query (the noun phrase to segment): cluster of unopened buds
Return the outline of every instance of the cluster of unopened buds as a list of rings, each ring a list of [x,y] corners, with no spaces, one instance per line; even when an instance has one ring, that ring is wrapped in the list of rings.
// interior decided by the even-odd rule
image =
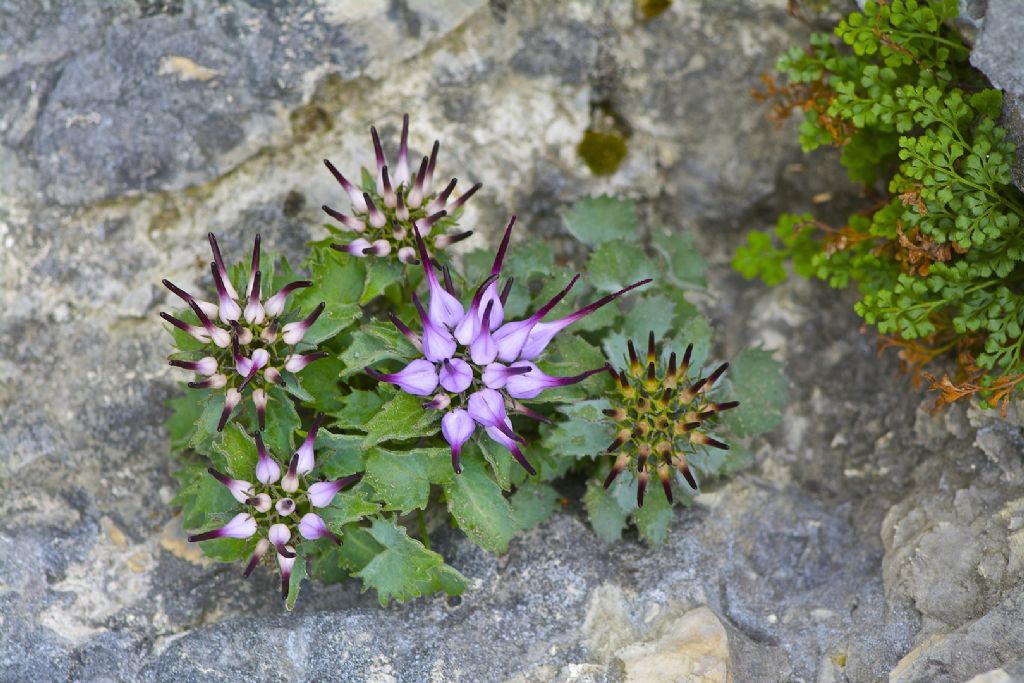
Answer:
[[[321,207],[326,214],[340,223],[344,230],[359,235],[347,244],[332,244],[333,248],[358,256],[386,256],[394,252],[404,264],[415,263],[417,251],[414,243],[413,228],[417,228],[434,250],[441,250],[470,236],[472,231],[445,232],[455,227],[455,218],[465,204],[482,186],[478,183],[459,196],[454,196],[457,179],[453,178],[443,189],[435,192],[434,177],[440,142],[435,141],[429,157],[424,156],[414,176],[410,170],[408,141],[409,115],[404,115],[397,162],[389,167],[376,127],[371,127],[376,163],[376,176],[372,187],[357,187],[328,160],[323,161],[350,199],[352,216],[326,206]]]
[[[445,411],[441,424],[442,434],[451,447],[453,468],[459,473],[461,449],[480,425],[492,440],[506,448],[529,473],[536,473],[520,449],[525,440],[513,431],[509,409],[540,421],[545,419],[521,402],[535,398],[545,390],[575,383],[608,368],[604,366],[570,377],[554,377],[545,373],[534,363],[560,331],[625,293],[648,282],[643,280],[604,297],[562,318],[546,322],[541,321],[569,292],[580,275],[527,319],[504,322],[504,308],[512,283],[511,277],[499,291],[500,272],[515,221],[514,216],[507,227],[488,278],[477,288],[468,307],[464,307],[455,294],[448,279],[443,285],[438,278],[417,228],[413,229],[429,292],[428,306],[425,311],[416,294],[411,295],[419,314],[421,333],[417,334],[393,314],[390,320],[423,354],[396,373],[381,373],[371,368],[365,370],[377,379],[394,384],[408,394],[433,398],[423,404],[425,408]]]
[[[604,412],[615,424],[616,437],[606,451],[619,453],[603,485],[608,488],[619,474],[629,467],[635,472],[638,480],[637,504],[642,507],[646,487],[652,472],[657,474],[669,503],[673,502],[672,473],[679,473],[692,491],[699,489],[686,455],[700,448],[709,447],[727,450],[729,446],[712,436],[720,414],[739,405],[737,401],[713,402],[707,394],[728,368],[728,363],[721,364],[709,376],[690,382],[688,375],[693,345],[688,345],[679,363],[675,352],[671,353],[667,367],[662,374],[657,373],[658,356],[653,332],[649,334],[646,364],[642,363],[632,342],[628,343],[629,367],[621,371],[611,370],[616,385],[609,397],[612,407]]]
[[[259,537],[243,575],[247,578],[270,550],[274,549],[281,576],[282,598],[288,597],[291,572],[297,555],[291,539],[299,537],[312,541],[325,538],[337,544],[341,542],[316,510],[329,506],[340,491],[355,482],[359,474],[330,481],[309,481],[309,475],[315,467],[314,446],[318,430],[323,414],[317,416],[303,443],[284,466],[269,454],[259,431],[255,433],[257,456],[255,471],[256,482],[234,479],[212,468],[208,472],[227,488],[236,501],[245,507],[245,511],[238,513],[224,526],[188,537],[190,543],[220,538],[248,539]]]
[[[307,315],[299,320],[297,312],[287,306],[290,295],[297,290],[312,285],[310,281],[292,281],[264,300],[262,296],[263,277],[260,268],[260,235],[255,238],[248,279],[243,295],[239,296],[227,271],[215,236],[211,232],[208,236],[213,253],[211,268],[218,299],[216,303],[198,299],[166,279],[162,283],[188,305],[198,322],[194,324],[163,312],[161,317],[175,327],[187,333],[206,346],[201,357],[198,352],[189,352],[189,358],[171,358],[169,364],[192,372],[199,377],[187,386],[200,389],[225,389],[225,401],[217,429],[222,431],[232,412],[241,402],[246,388],[251,388],[251,397],[258,416],[261,430],[264,426],[270,385],[285,383],[282,371],[296,373],[326,353],[310,351],[300,352],[297,347],[326,307],[323,301]]]

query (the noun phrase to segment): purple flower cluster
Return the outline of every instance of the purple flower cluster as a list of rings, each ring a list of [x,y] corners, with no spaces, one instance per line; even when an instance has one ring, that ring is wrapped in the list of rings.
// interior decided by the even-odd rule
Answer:
[[[218,297],[217,304],[198,299],[166,279],[162,283],[187,304],[198,321],[197,325],[163,312],[160,317],[209,347],[201,358],[173,358],[169,364],[195,373],[199,377],[188,386],[203,389],[225,389],[225,403],[217,429],[222,431],[232,412],[240,404],[245,388],[252,387],[251,398],[256,408],[261,430],[264,426],[269,385],[285,383],[281,371],[298,372],[325,353],[299,353],[295,348],[325,309],[323,301],[305,318],[285,322],[296,316],[285,307],[293,291],[312,285],[310,281],[292,281],[264,300],[262,294],[263,277],[260,268],[260,235],[255,238],[246,288],[241,296],[236,292],[226,268],[215,236],[210,232],[208,236],[213,253],[211,269]]]
[[[435,191],[433,181],[440,143],[435,140],[429,157],[423,157],[417,172],[413,175],[409,162],[408,130],[410,117],[406,114],[403,120],[397,163],[389,167],[376,127],[371,127],[376,163],[375,187],[359,188],[348,179],[326,158],[324,163],[351,200],[352,215],[346,215],[324,204],[323,211],[342,225],[344,230],[359,235],[347,244],[334,244],[332,248],[358,256],[386,256],[394,252],[401,261],[408,264],[416,262],[416,249],[413,244],[413,227],[430,241],[434,249],[443,249],[470,236],[472,231],[444,232],[454,227],[454,217],[482,185],[478,183],[456,198],[453,194],[458,181],[454,177],[441,191]],[[430,235],[436,226],[439,234]]]
[[[546,322],[541,321],[569,292],[578,279],[577,274],[566,287],[528,318],[510,322],[504,321],[504,308],[513,281],[510,277],[499,292],[500,272],[515,221],[514,216],[507,227],[488,278],[476,290],[468,307],[464,307],[454,293],[449,278],[441,285],[417,228],[412,228],[430,292],[426,311],[414,293],[413,302],[419,313],[422,332],[417,334],[395,316],[391,316],[393,323],[424,354],[395,373],[388,374],[365,368],[374,378],[394,384],[408,394],[433,397],[423,406],[446,411],[441,422],[442,434],[451,446],[453,468],[460,472],[460,451],[479,425],[493,441],[506,448],[530,474],[536,473],[520,449],[525,440],[513,431],[509,409],[536,419],[544,419],[521,402],[535,398],[547,389],[576,383],[608,368],[604,366],[570,377],[554,377],[543,372],[534,362],[561,330],[627,292],[648,282],[643,280],[604,297],[562,318]]]
[[[337,544],[341,541],[328,527],[325,521],[315,510],[329,506],[340,491],[354,482],[360,475],[354,475],[331,481],[310,482],[306,479],[315,466],[314,444],[323,415],[319,414],[305,439],[284,468],[267,451],[260,432],[255,433],[258,460],[255,469],[256,482],[234,479],[212,468],[208,472],[226,487],[237,501],[246,507],[246,511],[237,513],[225,526],[188,537],[190,543],[220,538],[250,539],[255,536],[259,537],[244,573],[248,577],[270,549],[274,548],[281,575],[282,597],[287,598],[291,573],[297,553],[290,542],[297,536],[309,540],[326,538]]]

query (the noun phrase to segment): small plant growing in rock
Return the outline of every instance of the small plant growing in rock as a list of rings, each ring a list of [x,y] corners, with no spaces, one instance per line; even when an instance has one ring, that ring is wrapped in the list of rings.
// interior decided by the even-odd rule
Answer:
[[[805,111],[799,139],[806,151],[828,144],[842,148],[841,160],[852,180],[871,185],[883,198],[839,227],[828,226],[807,214],[781,216],[773,231],[753,231],[733,262],[742,274],[776,284],[787,278],[786,262],[800,276],[821,278],[837,289],[855,284],[861,297],[854,309],[881,334],[881,347],[895,347],[917,383],[925,377],[939,393],[939,406],[971,395],[979,397],[983,406],[1006,406],[1024,380],[1021,350],[1024,298],[1017,287],[1024,255],[1019,245],[1024,217],[1024,196],[1011,184],[1010,169],[1015,149],[996,122],[1002,99],[967,62],[968,49],[947,23],[958,14],[956,0],[867,2],[862,12],[853,12],[834,29],[838,41],[825,34],[813,34],[809,48],[795,47],[780,59],[777,69],[788,81],[781,87],[768,77],[769,91],[760,95],[775,98],[774,116],[784,116],[798,109]],[[926,370],[936,358],[956,354],[957,371],[938,380]]]
[[[215,304],[201,301],[168,281],[167,286],[188,308],[164,315],[177,348],[170,364],[197,374],[184,396],[174,399],[168,426],[174,449],[183,452],[177,498],[189,536],[212,559],[245,563],[246,578],[264,564],[277,567],[286,606],[293,608],[304,578],[333,582],[357,577],[386,604],[436,592],[460,595],[469,582],[430,547],[430,532],[448,521],[487,551],[505,553],[513,536],[541,523],[558,507],[557,480],[570,474],[589,481],[584,503],[599,536],[613,541],[631,517],[646,540],[659,543],[669,530],[671,503],[689,503],[701,483],[739,468],[750,459],[741,447],[713,457],[702,450],[725,446],[717,437],[729,433],[730,443],[778,424],[783,383],[776,364],[764,351],[746,351],[735,358],[731,387],[721,369],[704,372],[711,327],[683,293],[703,286],[704,265],[688,236],[659,229],[644,237],[632,203],[605,197],[583,200],[566,213],[566,229],[593,250],[579,274],[557,265],[551,248],[534,239],[512,247],[514,217],[496,250],[471,251],[457,263],[442,252],[461,231],[457,223],[464,195],[451,206],[450,191],[431,193],[432,154],[414,177],[408,170],[408,119],[404,120],[395,174],[390,174],[376,131],[377,177],[367,172],[362,193],[332,168],[356,208],[351,218],[328,210],[349,231],[369,235],[340,244],[333,237],[312,244],[305,277],[256,245],[249,263],[227,268],[213,236]],[[647,360],[666,370],[652,381],[649,369],[616,371],[640,329],[664,340],[668,349],[690,340],[683,362]],[[617,433],[637,459],[606,492],[609,442]],[[668,498],[644,501],[644,484],[653,471],[663,482]],[[684,481],[664,484],[666,462]],[[714,396],[719,387],[742,404]],[[653,401],[645,412],[639,397]]]

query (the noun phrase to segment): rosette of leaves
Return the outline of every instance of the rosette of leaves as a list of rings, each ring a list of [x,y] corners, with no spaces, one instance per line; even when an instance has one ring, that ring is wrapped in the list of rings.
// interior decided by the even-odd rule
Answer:
[[[850,217],[845,226],[828,226],[807,214],[781,216],[774,230],[751,232],[733,261],[740,273],[775,285],[787,278],[787,261],[800,276],[819,278],[840,289],[854,284],[861,296],[854,309],[882,335],[882,345],[896,347],[916,382],[926,376],[940,392],[939,405],[976,394],[984,406],[1005,405],[1023,380],[1024,298],[1017,284],[1024,271],[1021,243],[1024,197],[1010,182],[1014,147],[997,124],[1002,99],[967,62],[969,51],[949,24],[958,12],[955,0],[928,2],[895,0],[884,3],[867,1],[863,12],[853,12],[835,28],[835,38],[816,33],[809,48],[793,47],[776,66],[787,82],[771,92],[786,105],[775,113],[804,109],[800,138],[805,151],[828,143],[842,148],[841,160],[852,180],[871,184],[884,200]],[[956,352],[958,372],[938,380],[925,371],[931,361],[948,352]]]
[[[466,580],[430,547],[430,532],[450,524],[489,552],[504,553],[514,535],[540,523],[559,507],[558,480],[568,475],[590,479],[600,495],[588,493],[585,504],[601,537],[612,540],[631,516],[645,538],[659,542],[665,535],[671,515],[652,501],[637,510],[635,481],[625,474],[607,494],[600,487],[609,466],[603,452],[614,432],[600,409],[609,406],[603,397],[614,386],[608,373],[587,374],[609,362],[619,363],[627,351],[626,340],[653,331],[668,344],[694,342],[691,362],[696,373],[704,364],[710,343],[710,324],[684,296],[686,290],[702,290],[704,267],[689,236],[664,229],[640,230],[632,203],[604,197],[579,202],[566,213],[566,229],[590,248],[577,286],[546,314],[545,321],[562,319],[597,299],[610,302],[573,323],[572,332],[556,336],[536,365],[550,377],[587,376],[581,382],[549,388],[531,401],[533,415],[514,415],[514,431],[525,441],[524,454],[537,473],[530,476],[499,443],[482,437],[463,444],[460,473],[453,470],[450,446],[441,433],[441,411],[424,409],[424,399],[368,376],[364,368],[396,369],[420,352],[385,313],[410,321],[418,316],[412,293],[424,283],[392,255],[369,259],[329,248],[329,239],[314,245],[300,278],[283,262],[262,255],[259,268],[271,292],[296,279],[310,284],[292,295],[296,310],[307,311],[324,301],[323,312],[304,336],[324,356],[284,374],[284,385],[271,386],[261,438],[282,470],[313,445],[317,457],[294,490],[310,495],[333,482],[359,480],[323,506],[296,500],[296,512],[318,516],[331,535],[311,540],[276,503],[289,490],[257,472],[259,450],[250,437],[262,426],[251,401],[241,404],[223,432],[217,430],[224,399],[212,389],[193,389],[170,402],[173,413],[167,424],[175,451],[182,452],[181,488],[175,502],[205,553],[216,561],[247,561],[261,548],[252,545],[284,537],[279,527],[271,539],[271,527],[280,522],[290,529],[280,569],[289,583],[282,590],[291,608],[304,578],[333,582],[354,578],[376,591],[382,604],[439,591],[455,596],[466,588]],[[544,307],[573,275],[540,240],[521,240],[508,251],[501,274],[516,281],[503,304],[505,319],[516,320]],[[729,414],[732,441],[774,427],[781,413],[781,381],[776,363],[757,350],[733,359],[731,395],[744,404]],[[435,253],[437,271],[448,270],[449,286],[465,293],[487,280],[496,258],[493,248],[465,254],[460,268]],[[213,537],[246,513],[268,528],[236,530],[246,538]],[[611,294],[655,275],[657,284],[611,302]],[[252,268],[241,265],[230,270],[236,288],[242,289]],[[276,576],[257,567],[250,580],[275,582]],[[261,492],[270,496],[275,512],[261,512],[267,501],[255,500]],[[737,448],[730,468],[741,466],[747,457]]]

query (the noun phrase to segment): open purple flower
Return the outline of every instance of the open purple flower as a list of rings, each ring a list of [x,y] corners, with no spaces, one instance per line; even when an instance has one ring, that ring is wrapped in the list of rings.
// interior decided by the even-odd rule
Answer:
[[[186,304],[198,324],[161,312],[162,319],[206,345],[199,351],[189,351],[171,359],[169,364],[196,374],[196,379],[188,384],[193,389],[225,389],[225,402],[217,431],[223,430],[232,412],[241,402],[245,393],[251,395],[261,430],[264,426],[270,385],[284,383],[282,371],[296,373],[327,354],[322,352],[314,353],[303,341],[305,335],[323,312],[324,302],[303,317],[287,306],[290,295],[300,289],[312,285],[311,281],[293,281],[264,299],[262,290],[265,284],[260,264],[260,235],[255,238],[245,290],[240,293],[234,288],[214,234],[208,235],[213,254],[211,271],[217,295],[217,303],[200,300],[166,279],[162,283]]]
[[[409,165],[409,115],[404,115],[397,159],[389,164],[375,126],[370,128],[376,164],[373,174],[375,180],[371,186],[359,187],[348,179],[326,158],[324,163],[347,195],[351,204],[350,215],[325,205],[321,209],[341,225],[341,231],[354,236],[347,243],[331,245],[336,249],[358,257],[371,256],[383,257],[393,253],[404,263],[415,263],[417,252],[412,235],[416,227],[435,250],[443,249],[470,236],[472,231],[456,231],[456,221],[464,205],[482,186],[478,183],[456,196],[457,179],[453,179],[438,192],[434,186],[434,176],[440,143],[435,141],[429,157],[423,156],[417,171]]]
[[[285,468],[268,451],[260,433],[255,433],[257,456],[255,471],[256,483],[230,477],[212,468],[209,473],[219,481],[244,508],[221,527],[189,536],[190,542],[200,542],[220,538],[257,539],[244,573],[247,578],[273,547],[282,575],[283,597],[287,597],[290,572],[297,554],[291,543],[298,537],[310,540],[325,539],[340,545],[341,540],[317,511],[330,506],[340,492],[357,481],[360,475],[353,475],[330,481],[310,481],[308,476],[315,466],[314,446],[318,427],[324,415],[320,414],[303,443],[290,458],[285,478],[280,477]],[[285,482],[290,476],[294,485],[286,487]]]
[[[504,321],[504,308],[510,289],[511,279],[499,290],[502,264],[515,222],[514,215],[507,227],[488,278],[478,287],[467,307],[456,297],[449,282],[439,280],[419,230],[413,225],[413,233],[427,283],[429,299],[426,311],[413,294],[413,302],[419,312],[421,333],[417,335],[400,319],[390,316],[395,325],[424,354],[397,372],[388,374],[366,367],[367,373],[381,381],[392,383],[407,393],[418,396],[433,396],[423,407],[448,411],[441,420],[442,434],[451,446],[453,468],[459,473],[462,448],[479,425],[493,441],[505,447],[529,473],[536,473],[522,453],[523,439],[516,434],[508,414],[510,410],[535,418],[540,417],[520,401],[536,398],[545,390],[576,383],[608,368],[604,366],[570,377],[557,377],[546,374],[532,361],[540,355],[558,332],[625,293],[651,281],[642,280],[594,302],[565,317],[545,322],[541,321],[568,293],[578,279],[578,275],[560,292],[527,319],[508,322]]]

